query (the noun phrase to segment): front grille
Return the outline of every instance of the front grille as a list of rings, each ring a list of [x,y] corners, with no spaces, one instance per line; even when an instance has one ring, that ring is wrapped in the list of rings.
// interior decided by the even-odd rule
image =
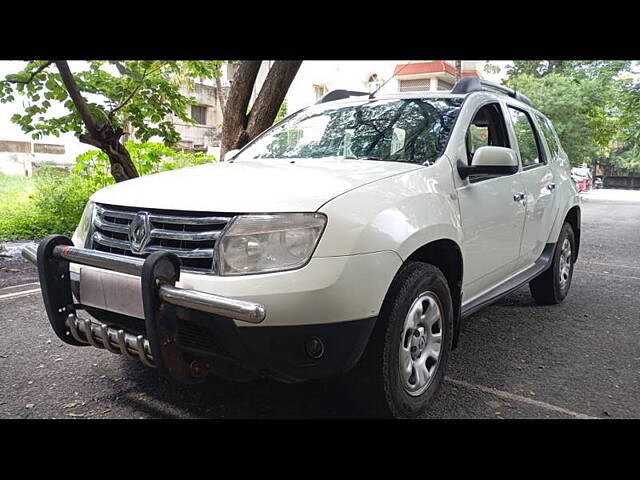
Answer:
[[[180,256],[184,270],[210,272],[214,271],[213,250],[217,239],[228,222],[232,219],[234,215],[197,212],[183,212],[102,205],[96,205],[94,217],[90,248],[112,253],[143,258],[156,251],[168,251]],[[129,235],[129,225],[138,212],[145,212],[149,214],[150,228],[150,239],[141,254],[132,253]]]

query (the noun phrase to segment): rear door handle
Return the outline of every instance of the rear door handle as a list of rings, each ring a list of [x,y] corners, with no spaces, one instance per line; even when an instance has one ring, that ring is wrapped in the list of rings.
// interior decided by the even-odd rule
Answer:
[[[547,186],[547,188],[551,191],[555,190],[556,186],[556,184],[554,183],[549,183]]]
[[[513,200],[517,202],[521,202],[524,204],[525,199],[526,197],[525,193],[521,192],[514,193]]]

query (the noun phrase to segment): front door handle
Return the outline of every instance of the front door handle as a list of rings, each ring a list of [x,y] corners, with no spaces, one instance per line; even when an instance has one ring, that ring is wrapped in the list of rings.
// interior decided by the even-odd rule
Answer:
[[[547,188],[551,191],[555,190],[556,186],[556,184],[554,183],[549,183],[547,186]]]
[[[518,193],[514,193],[513,198],[514,201],[518,202],[522,202],[523,206],[525,201],[526,196],[525,193],[521,192],[516,192]]]

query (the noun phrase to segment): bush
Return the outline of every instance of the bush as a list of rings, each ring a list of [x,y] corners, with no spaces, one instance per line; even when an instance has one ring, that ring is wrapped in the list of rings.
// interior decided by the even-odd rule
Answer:
[[[162,144],[150,142],[139,143],[128,141],[125,145],[139,174],[144,175],[170,170],[203,164],[215,161],[215,157],[200,152],[196,153],[189,153],[177,152]],[[91,183],[95,191],[111,184],[115,181],[110,172],[110,163],[106,154],[99,150],[90,150],[77,157],[73,173],[86,177],[87,181]]]
[[[34,184],[33,180],[30,178],[18,176],[0,174],[0,240],[7,239],[25,238],[29,236],[31,217],[30,196],[33,192]]]
[[[8,176],[0,174],[0,239],[39,239],[50,234],[58,233],[70,236],[78,223],[86,203],[91,195],[97,190],[114,183],[110,170],[110,164],[106,155],[102,151],[93,150],[80,155],[76,158],[76,164],[71,173],[67,173],[53,167],[41,167],[32,178]],[[144,143],[127,142],[126,146],[138,171],[143,175],[216,161],[214,157],[198,153],[193,154],[176,152],[161,144],[148,142]]]

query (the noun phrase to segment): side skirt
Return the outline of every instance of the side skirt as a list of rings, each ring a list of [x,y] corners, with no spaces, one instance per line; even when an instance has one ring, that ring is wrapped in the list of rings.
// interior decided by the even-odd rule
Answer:
[[[466,317],[491,304],[532,280],[548,269],[552,264],[556,243],[547,243],[541,255],[531,267],[499,285],[494,289],[484,294],[470,302],[462,306],[462,318]]]

